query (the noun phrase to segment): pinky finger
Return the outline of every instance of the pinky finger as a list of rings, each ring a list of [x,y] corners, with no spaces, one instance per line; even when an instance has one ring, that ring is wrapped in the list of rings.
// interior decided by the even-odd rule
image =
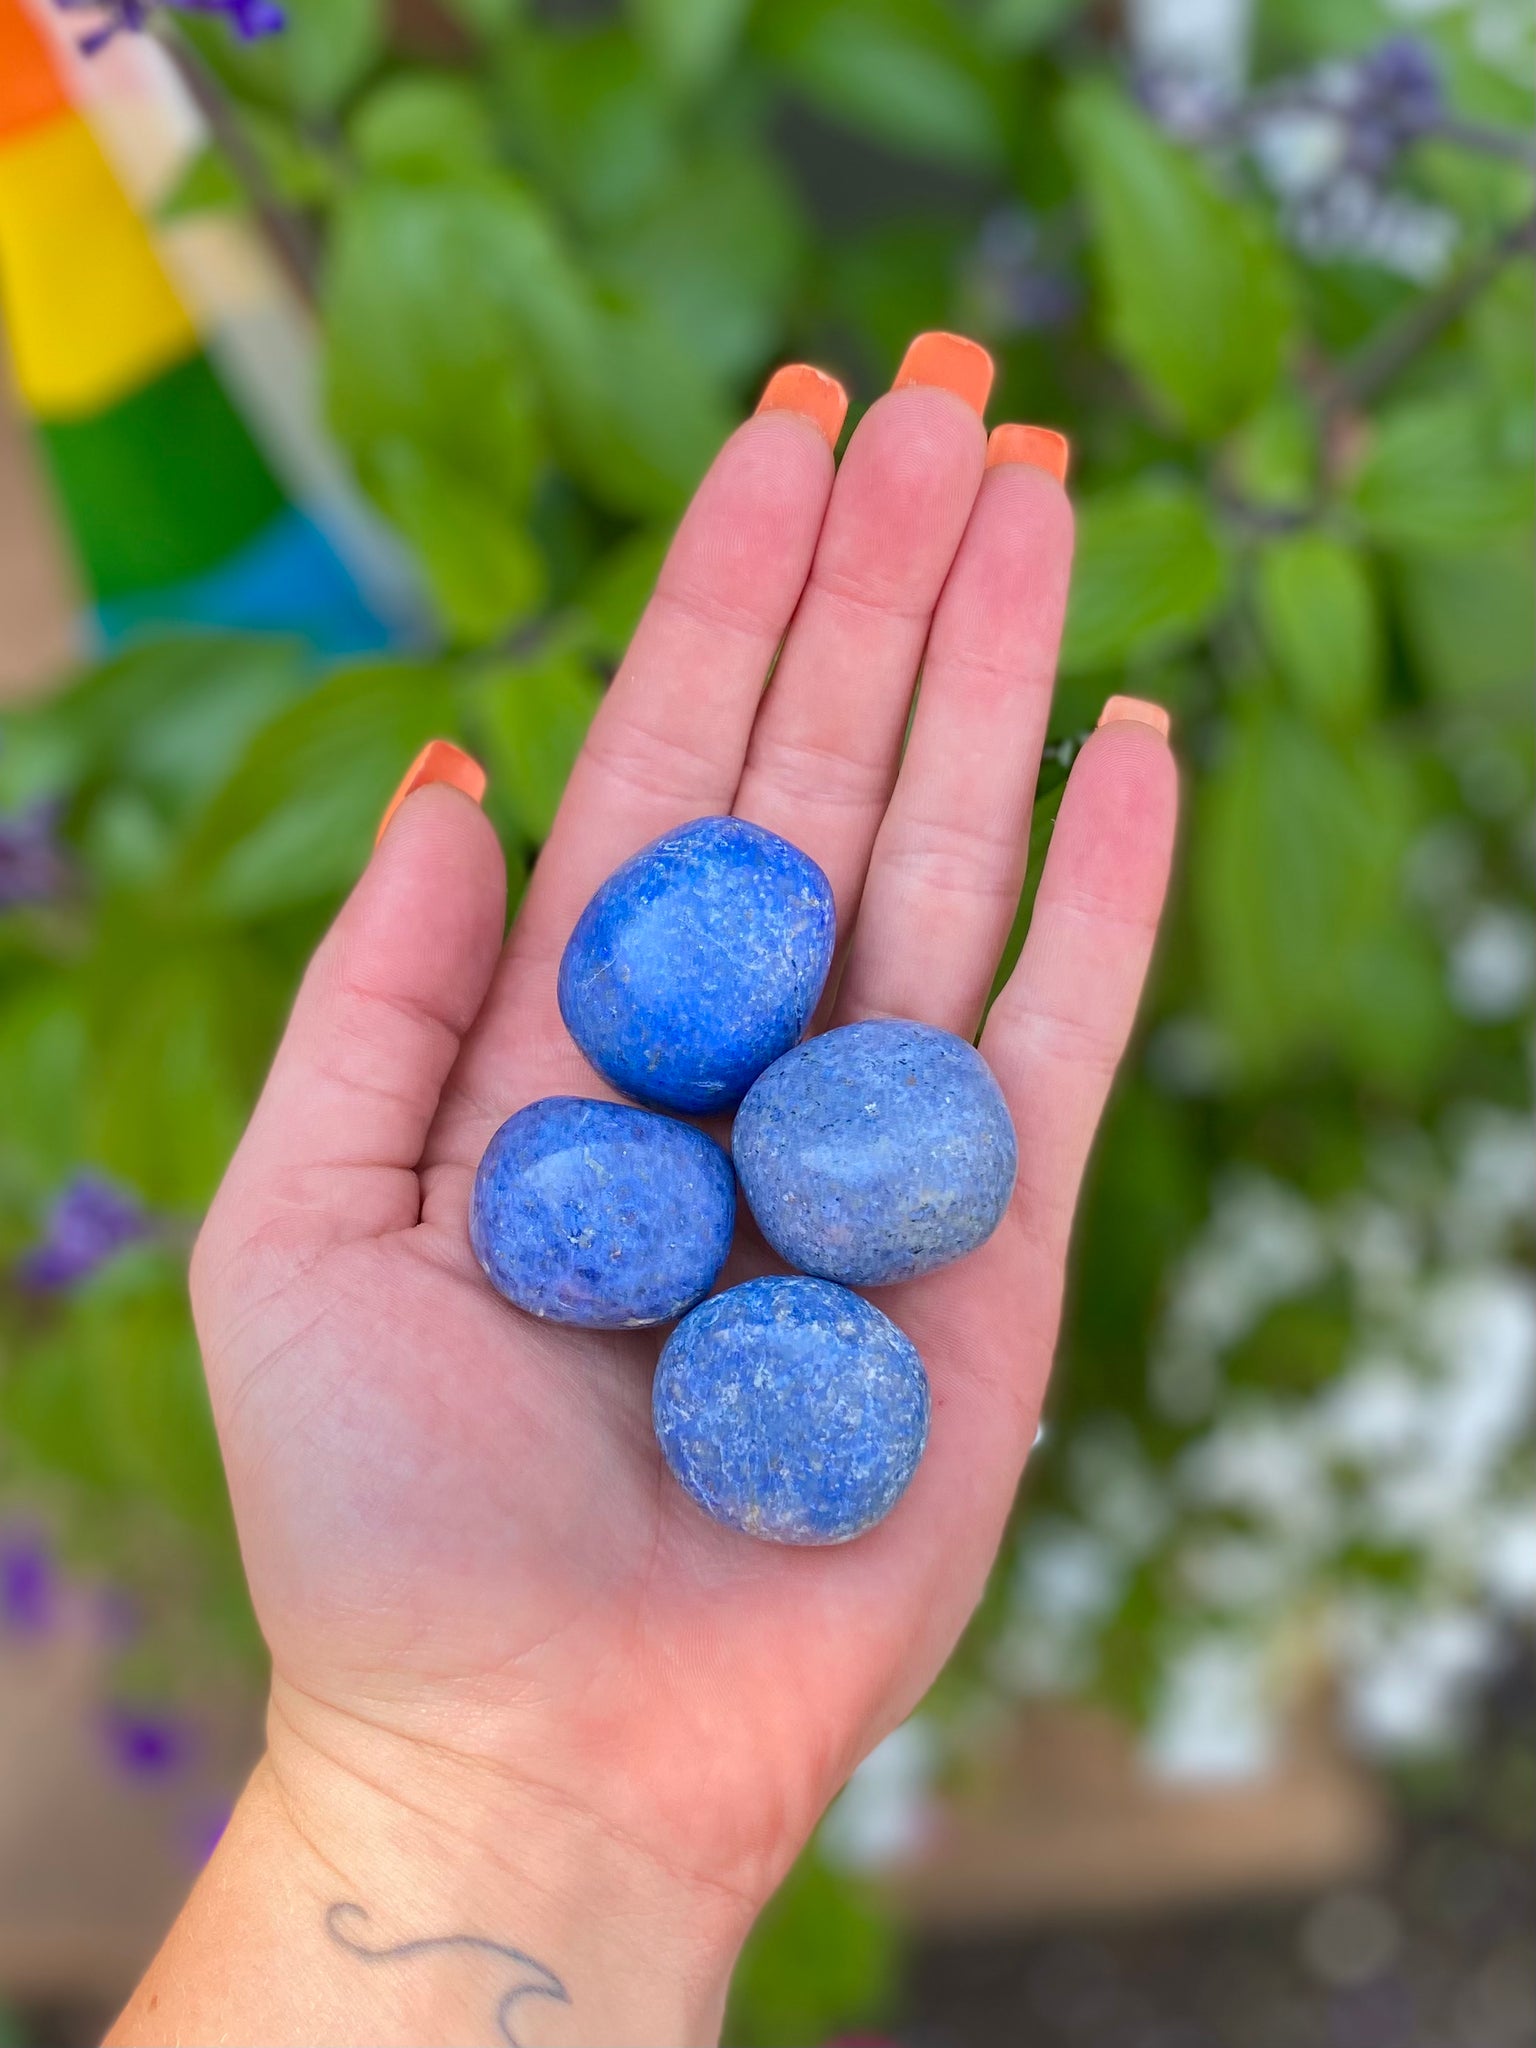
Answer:
[[[1020,1165],[1015,1211],[1053,1252],[1064,1252],[1081,1177],[1114,1074],[1126,1047],[1151,958],[1171,863],[1177,808],[1177,775],[1161,712],[1119,698],[1075,762],[1061,806],[1024,950],[989,1019],[980,1047],[1007,1095],[1018,1133]]]

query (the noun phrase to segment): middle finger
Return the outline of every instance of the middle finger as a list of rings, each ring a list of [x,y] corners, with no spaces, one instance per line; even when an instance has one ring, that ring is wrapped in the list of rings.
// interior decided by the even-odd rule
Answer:
[[[779,833],[818,860],[833,886],[841,935],[851,931],[870,853],[897,770],[914,685],[933,613],[971,511],[983,470],[986,438],[980,418],[993,372],[990,359],[976,343],[932,333],[913,342],[891,391],[870,409],[851,440],[840,468],[808,581],[751,736],[734,808],[737,814]]]

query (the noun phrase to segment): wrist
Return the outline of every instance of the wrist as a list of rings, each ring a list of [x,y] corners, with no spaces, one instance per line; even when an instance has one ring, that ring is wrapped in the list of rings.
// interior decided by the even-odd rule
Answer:
[[[492,1767],[295,1699],[275,1689],[267,1750],[178,1929],[111,2038],[121,2044],[202,2037],[239,2042],[228,2015],[257,2015],[252,2041],[514,2044],[519,2048],[688,2048],[717,2041],[732,1964],[754,1914],[748,1901],[677,1878],[586,1811]]]
[[[522,1774],[315,1706],[276,1689],[269,1721],[269,1749],[264,1764],[273,1797],[336,1883],[349,1878],[353,1890],[327,1904],[327,1936],[341,1952],[467,1934],[504,1945],[539,1965],[527,1978],[544,1986],[514,2006],[513,2036],[533,2043],[711,2043],[717,2040],[732,1966],[756,1909],[736,1894],[669,1871],[643,1844],[625,1839],[584,1806]],[[434,1974],[446,1979],[463,1961],[444,1946]],[[333,1916],[331,1904],[364,1909],[369,1925],[354,1911]]]

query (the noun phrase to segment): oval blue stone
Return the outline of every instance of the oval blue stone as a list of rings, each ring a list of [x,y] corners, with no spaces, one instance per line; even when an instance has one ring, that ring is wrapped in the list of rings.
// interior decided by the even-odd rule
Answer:
[[[470,1207],[470,1239],[476,1258],[498,1292],[532,1315],[595,1328],[618,1329],[661,1323],[685,1312],[711,1288],[731,1245],[735,1216],[735,1188],[730,1163],[720,1146],[693,1127],[625,1104],[558,1096],[534,1102],[503,1123],[491,1140],[476,1172]]]
[[[871,1303],[825,1281],[789,1276],[751,1280],[705,1301],[676,1328],[663,1349],[653,1389],[653,1423],[667,1463],[685,1490],[714,1519],[749,1535],[783,1543],[807,1545],[845,1542],[874,1526],[894,1507],[913,1475],[926,1443],[930,1406],[927,1374],[911,1341]]]
[[[601,885],[575,926],[560,963],[557,998],[566,1026],[588,1060],[617,1090],[655,1106],[693,1114],[733,1108],[759,1073],[802,1037],[818,1001],[834,955],[835,917],[830,884],[815,862],[777,835],[737,818],[707,816],[668,833],[629,859]]]
[[[926,1274],[974,1250],[992,1234],[1006,1211],[1018,1169],[1015,1133],[1001,1090],[980,1055],[967,1041],[931,1026],[899,1020],[874,1020],[835,1029],[791,1050],[762,1075],[744,1100],[734,1123],[732,1146],[743,1194],[765,1238],[787,1262],[806,1272],[849,1285],[878,1285]]]

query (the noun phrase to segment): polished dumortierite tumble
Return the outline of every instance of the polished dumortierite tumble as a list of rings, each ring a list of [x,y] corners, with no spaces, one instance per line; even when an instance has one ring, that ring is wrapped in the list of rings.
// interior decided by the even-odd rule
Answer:
[[[683,1488],[711,1518],[754,1537],[795,1545],[834,1544],[857,1537],[883,1519],[905,1491],[926,1444],[930,1405],[927,1377],[917,1351],[904,1334],[872,1304],[826,1281],[790,1276],[750,1280],[704,1302],[675,1329],[663,1350],[653,1389],[653,1420],[666,1461]]]
[[[709,1292],[730,1248],[735,1218],[735,1185],[729,1160],[719,1145],[693,1127],[626,1104],[559,1096],[534,1102],[503,1123],[491,1140],[477,1170],[470,1205],[470,1239],[476,1258],[498,1292],[535,1316],[601,1330],[655,1325],[681,1315]]]
[[[705,817],[669,832],[626,861],[598,889],[575,926],[560,963],[557,998],[565,1025],[589,1061],[620,1092],[658,1108],[696,1114],[733,1108],[760,1072],[799,1040],[811,1019],[831,966],[836,918],[830,886],[817,863],[778,836],[736,817]]]
[[[765,1238],[787,1262],[805,1272],[848,1285],[877,1285],[927,1274],[975,1250],[993,1233],[1007,1209],[1017,1171],[1016,1139],[1006,1103],[990,1069],[969,1042],[934,1027],[888,1018],[837,1028],[788,1052],[755,1082],[735,1119],[732,1146],[743,1194]]]

